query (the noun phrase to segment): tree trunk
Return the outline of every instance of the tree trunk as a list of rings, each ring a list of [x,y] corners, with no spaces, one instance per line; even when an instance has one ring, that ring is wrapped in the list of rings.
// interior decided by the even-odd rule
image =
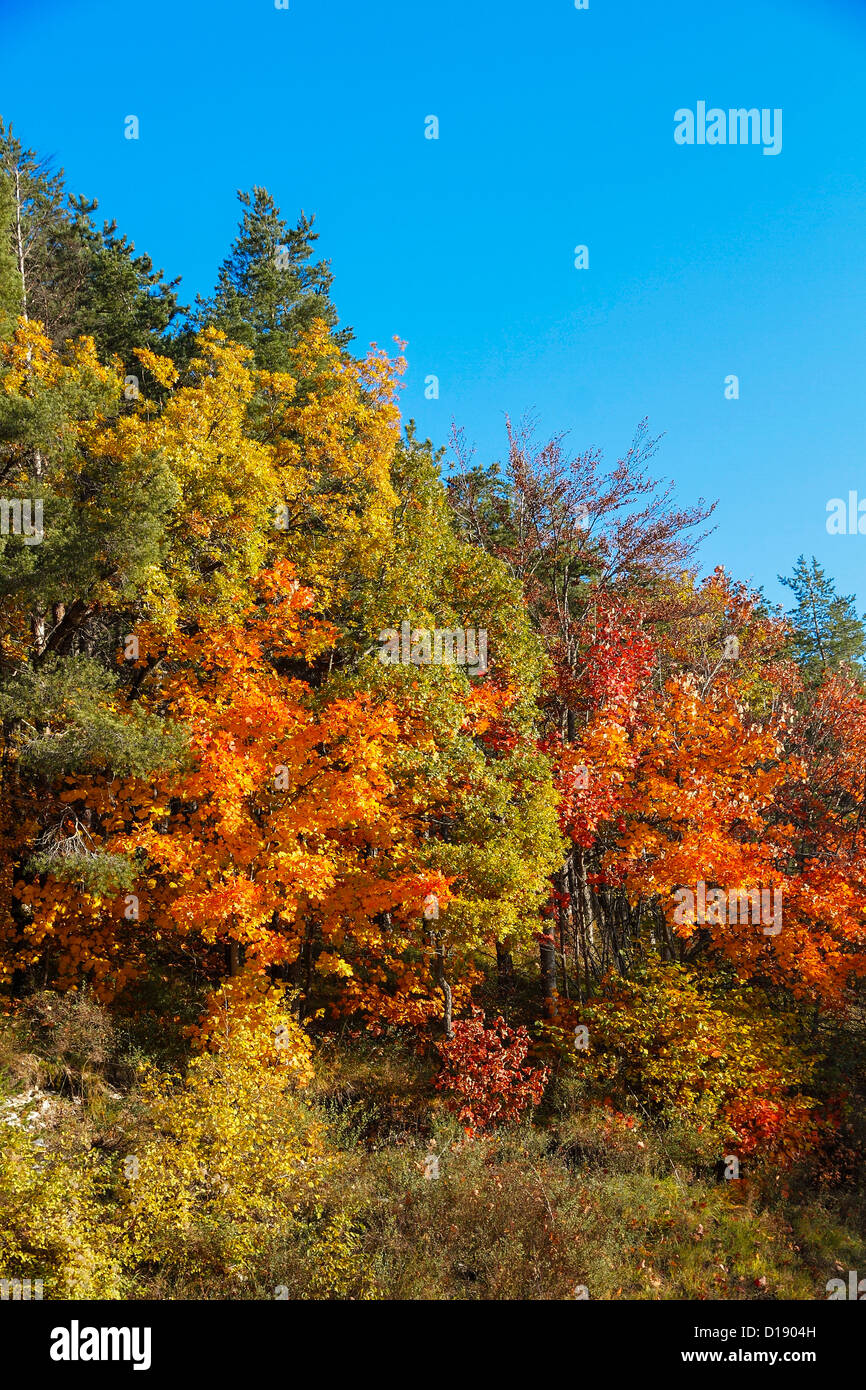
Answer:
[[[513,984],[514,970],[512,954],[497,940],[496,944],[497,964],[497,993],[500,1001],[507,1001]]]
[[[63,655],[69,654],[76,635],[83,624],[94,611],[94,605],[89,605],[77,598],[63,613],[63,617],[48,636],[43,649],[46,655],[52,652]]]
[[[435,958],[435,982],[442,992],[443,996],[443,1024],[445,1035],[448,1040],[453,1039],[452,1004],[452,991],[445,975],[445,966],[444,943],[440,940],[437,944]]]
[[[543,1004],[545,1017],[551,1020],[557,1017],[557,983],[556,960],[556,945],[554,936],[549,933],[539,933],[539,940],[541,977]]]
[[[570,893],[568,878],[569,861],[567,861],[554,877],[554,884],[557,895],[556,914],[559,933],[559,950],[562,961],[563,976],[562,981],[564,999],[569,1000],[568,961],[568,955],[567,950],[569,943],[567,934]]]
[[[16,219],[15,229],[16,237],[16,254],[17,266],[21,281],[22,301],[22,312],[24,319],[28,320],[25,262],[23,243],[22,216],[22,209],[20,187],[20,172],[16,166],[14,179],[15,187]]]
[[[584,965],[585,995],[589,997],[592,981],[592,972],[591,961],[593,908],[586,878],[586,868],[582,852],[578,851],[570,862],[572,898],[577,900],[578,910],[577,916],[579,935],[579,943]]]

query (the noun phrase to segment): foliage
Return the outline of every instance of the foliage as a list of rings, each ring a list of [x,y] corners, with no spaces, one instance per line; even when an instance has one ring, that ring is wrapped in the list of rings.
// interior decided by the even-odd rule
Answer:
[[[835,585],[813,556],[810,565],[801,554],[790,577],[780,577],[780,582],[791,590],[795,602],[790,612],[792,652],[808,681],[816,682],[826,670],[836,671],[844,662],[859,672],[866,652],[866,631],[862,620],[856,616],[853,596],[836,596]]]
[[[256,365],[271,371],[286,371],[297,339],[318,318],[333,327],[337,318],[329,297],[332,277],[327,263],[312,261],[313,244],[319,235],[313,231],[313,219],[302,215],[296,227],[288,227],[268,190],[258,186],[237,195],[243,209],[240,227],[229,254],[220,268],[216,288],[211,299],[199,300],[194,318],[198,328],[214,326],[232,340],[254,349]]]
[[[771,1012],[757,990],[734,990],[679,966],[653,966],[631,980],[614,983],[580,1014],[587,1022],[590,1039],[582,1068],[607,1100],[615,1096],[624,1107],[638,1099],[669,1123],[677,1116],[717,1129],[721,1145],[729,1144],[738,1155],[760,1154],[764,1161],[787,1164],[809,1152],[817,1140],[813,1113],[819,1101],[807,1094],[814,1063],[797,1038],[797,1019],[792,1013]]]
[[[129,1175],[120,1192],[123,1261],[134,1266],[157,1264],[168,1277],[183,1275],[246,1278],[255,1263],[262,1229],[277,1221],[290,1222],[318,1190],[318,1165],[325,1160],[321,1130],[296,1098],[296,1088],[310,1080],[309,1044],[296,1024],[267,993],[257,994],[255,979],[241,977],[220,991],[203,1023],[200,1039],[211,1046],[190,1061],[185,1077],[151,1071],[141,1079],[140,1103],[146,1107],[146,1129],[139,1134],[123,1171]]]
[[[443,1065],[435,1087],[448,1093],[448,1105],[471,1130],[488,1128],[495,1124],[519,1119],[527,1106],[540,1104],[548,1074],[547,1070],[524,1065],[531,1041],[525,1028],[511,1029],[500,1015],[489,1028],[485,1024],[482,1009],[473,1008],[471,1018],[455,1022],[452,1039],[437,1044]]]
[[[457,430],[452,463],[400,419],[403,344],[354,354],[331,301],[331,268],[314,259],[313,219],[286,220],[265,188],[241,195],[242,223],[210,295],[178,327],[176,288],[55,172],[0,124],[0,1003],[11,1019],[0,1027],[0,1271],[46,1275],[48,1297],[274,1297],[278,1288],[306,1298],[562,1298],[587,1283],[594,1297],[815,1297],[837,1259],[863,1259],[857,1186],[864,1160],[862,1025],[866,963],[866,715],[862,624],[817,563],[796,562],[788,617],[720,567],[699,580],[693,559],[712,505],[681,504],[648,470],[658,444],[644,423],[614,465],[508,424],[504,466],[473,462]],[[484,635],[486,661],[435,660],[431,632]],[[725,1154],[743,1158],[742,1186],[716,1178]],[[409,636],[396,663],[381,659],[395,632]]]

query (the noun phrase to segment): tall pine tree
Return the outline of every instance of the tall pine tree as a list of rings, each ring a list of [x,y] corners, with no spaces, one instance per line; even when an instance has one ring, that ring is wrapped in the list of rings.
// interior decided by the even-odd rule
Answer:
[[[195,330],[214,325],[232,340],[254,349],[256,366],[271,371],[288,370],[297,335],[319,317],[334,329],[338,317],[329,296],[333,277],[328,262],[312,260],[313,246],[318,234],[313,231],[313,219],[302,214],[296,228],[289,227],[268,190],[255,185],[251,192],[238,192],[238,198],[244,210],[234,243],[220,269],[216,289],[209,299],[199,299],[191,327]],[[342,347],[351,339],[350,331],[344,330],[336,335]]]
[[[809,683],[819,680],[826,669],[835,670],[845,663],[863,675],[862,661],[866,652],[866,632],[863,621],[856,616],[854,595],[840,596],[836,594],[834,581],[828,577],[814,556],[809,564],[801,554],[790,577],[779,576],[780,582],[792,591],[795,601],[788,614],[793,630],[791,650]]]
[[[10,179],[7,175],[0,173],[0,336],[5,337],[11,332],[17,317],[23,310],[23,289],[18,269],[14,246],[15,202]]]
[[[24,146],[0,118],[0,312],[9,293],[29,319],[41,321],[56,347],[67,339],[86,334],[93,337],[103,362],[116,353],[131,372],[135,370],[135,347],[160,348],[162,336],[180,310],[177,299],[178,279],[167,284],[146,255],[136,255],[134,244],[117,234],[116,223],[105,222],[101,230],[91,221],[98,202],[66,194],[63,172],[52,172],[50,162]],[[4,265],[10,258],[18,278],[11,291],[4,290]]]

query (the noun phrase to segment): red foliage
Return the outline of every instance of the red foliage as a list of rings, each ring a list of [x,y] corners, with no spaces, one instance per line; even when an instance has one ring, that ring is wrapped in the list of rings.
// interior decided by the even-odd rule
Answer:
[[[739,1152],[744,1155],[759,1153],[782,1168],[787,1167],[806,1151],[817,1148],[822,1140],[822,1134],[811,1113],[810,1104],[799,1097],[792,1096],[781,1099],[770,1099],[748,1094],[735,1099],[728,1112],[728,1119],[737,1135]]]
[[[436,1044],[443,1063],[436,1085],[437,1089],[449,1092],[446,1102],[464,1124],[472,1128],[488,1128],[494,1124],[517,1119],[528,1106],[540,1103],[549,1073],[547,1068],[535,1069],[523,1064],[531,1041],[525,1027],[514,1029],[507,1026],[500,1015],[490,1027],[486,1027],[482,1010],[474,1006],[470,1019],[455,1022],[452,1040]]]

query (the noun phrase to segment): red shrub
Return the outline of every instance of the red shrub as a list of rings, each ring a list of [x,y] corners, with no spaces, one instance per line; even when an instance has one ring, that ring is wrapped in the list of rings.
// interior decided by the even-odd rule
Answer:
[[[517,1119],[529,1104],[536,1105],[541,1099],[549,1073],[547,1068],[537,1069],[523,1065],[531,1041],[525,1028],[510,1029],[499,1016],[490,1028],[485,1025],[482,1009],[474,1007],[471,1018],[454,1024],[452,1040],[436,1044],[442,1059],[442,1068],[436,1082],[437,1089],[448,1092],[446,1103],[464,1124],[473,1128],[487,1128],[494,1124]]]

